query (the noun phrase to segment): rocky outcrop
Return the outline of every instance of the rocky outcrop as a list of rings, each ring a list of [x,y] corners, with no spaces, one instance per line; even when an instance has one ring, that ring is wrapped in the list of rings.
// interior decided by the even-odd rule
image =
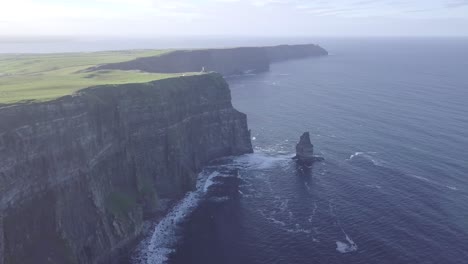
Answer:
[[[203,70],[208,71],[214,71],[220,73],[225,76],[268,71],[272,62],[316,56],[321,56],[328,55],[327,51],[319,46],[311,44],[305,45],[287,45],[268,47],[249,47],[225,49],[184,50],[179,50],[157,56],[141,58],[126,62],[106,64],[90,69],[91,70],[120,69],[118,70],[138,70],[147,72],[168,73],[199,72]]]
[[[278,62],[290,60],[294,59],[298,59],[310,57],[326,56],[328,53],[326,50],[319,46],[314,44],[305,44],[303,45],[283,45],[271,47],[265,47],[266,52],[268,57],[271,62]]]
[[[311,163],[315,161],[322,161],[323,159],[322,157],[318,157],[314,155],[314,147],[312,143],[311,144],[310,136],[309,132],[305,132],[300,138],[300,140],[296,146],[296,156],[293,158],[295,159],[299,162],[304,163]]]
[[[188,191],[194,188],[197,173],[210,160],[225,156],[252,152],[246,116],[232,107],[229,87],[219,74],[205,74],[163,80],[142,84],[109,85],[85,89],[76,94],[49,102],[13,105],[0,108],[0,264],[57,263],[78,263],[82,264],[106,262],[113,253],[132,242],[141,234],[145,218],[163,210],[166,201],[179,199]]]
[[[147,72],[168,73],[199,72],[203,70],[208,71],[214,71],[226,75],[241,74],[247,71],[257,72],[262,71],[267,71],[269,68],[269,61],[265,50],[261,48],[237,48],[233,49],[221,49],[199,50],[180,50],[171,52],[157,56],[151,57],[139,58],[131,61],[119,63],[108,64],[97,67],[98,70],[107,69],[132,70],[138,70]]]

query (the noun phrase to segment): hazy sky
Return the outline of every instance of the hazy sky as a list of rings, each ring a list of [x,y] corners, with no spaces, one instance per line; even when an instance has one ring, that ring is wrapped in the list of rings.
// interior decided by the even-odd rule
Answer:
[[[468,0],[249,0],[75,0],[0,0],[0,35],[96,35],[153,37],[159,35],[236,35],[253,36],[292,35],[325,36],[418,36],[457,35],[468,36]]]

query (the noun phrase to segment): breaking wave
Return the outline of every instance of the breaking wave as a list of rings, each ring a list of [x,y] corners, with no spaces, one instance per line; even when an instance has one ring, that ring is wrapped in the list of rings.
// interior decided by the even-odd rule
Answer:
[[[341,253],[344,254],[352,252],[357,251],[358,247],[356,243],[345,233],[345,236],[346,242],[338,241],[336,241],[336,246],[337,244],[336,250]],[[343,232],[344,234],[344,231]]]
[[[211,172],[203,171],[198,177],[195,191],[187,193],[181,201],[171,209],[169,213],[163,218],[160,221],[154,228],[151,236],[146,239],[137,247],[136,252],[131,261],[136,264],[162,264],[167,262],[170,254],[174,252],[174,249],[180,237],[180,224],[187,220],[187,219],[197,207],[207,191],[214,183],[213,179],[221,174],[217,171]],[[224,201],[225,197],[220,197],[218,201]]]
[[[377,154],[377,152],[355,152],[354,154],[350,155],[350,157],[346,160],[351,161],[356,158],[361,157],[373,163],[374,165],[379,166],[383,166],[384,164],[383,162],[375,157],[375,154]]]

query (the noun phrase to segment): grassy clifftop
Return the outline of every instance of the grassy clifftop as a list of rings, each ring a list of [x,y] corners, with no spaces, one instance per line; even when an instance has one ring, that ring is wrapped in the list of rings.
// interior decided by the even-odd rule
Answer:
[[[85,53],[39,54],[8,54],[0,55],[0,104],[8,104],[23,101],[45,101],[71,94],[76,91],[91,86],[107,84],[141,83],[180,75],[182,74],[171,74],[149,73],[137,71],[107,70],[102,70],[89,72],[85,69],[101,64],[122,62],[144,57],[157,56],[171,51],[169,50],[133,50],[129,51],[116,51]]]
[[[268,70],[272,62],[316,56],[324,56],[329,53],[319,46],[312,44],[304,44],[300,45],[285,45],[266,47],[249,47],[214,49],[184,50],[137,50],[84,53],[0,55],[0,104],[10,104],[19,102],[40,101],[45,101],[72,94],[78,90],[99,85],[115,85],[131,83],[144,83],[157,80],[184,75],[191,75],[202,70],[217,72],[225,76],[241,74],[248,72],[263,72]]]

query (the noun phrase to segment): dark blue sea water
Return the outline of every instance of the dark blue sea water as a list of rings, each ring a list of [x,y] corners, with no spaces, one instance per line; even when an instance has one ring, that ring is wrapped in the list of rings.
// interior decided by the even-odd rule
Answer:
[[[364,40],[329,40],[321,44],[331,52],[331,56],[292,61],[274,64],[269,73],[229,78],[235,107],[248,115],[256,154],[220,160],[201,173],[197,191],[192,193],[165,219],[157,226],[155,234],[144,243],[135,257],[135,263],[205,264],[310,263],[388,263],[449,264],[468,263],[468,41],[449,39],[382,39]],[[303,131],[310,131],[316,152],[327,159],[310,167],[301,167],[291,160],[296,142]]]

